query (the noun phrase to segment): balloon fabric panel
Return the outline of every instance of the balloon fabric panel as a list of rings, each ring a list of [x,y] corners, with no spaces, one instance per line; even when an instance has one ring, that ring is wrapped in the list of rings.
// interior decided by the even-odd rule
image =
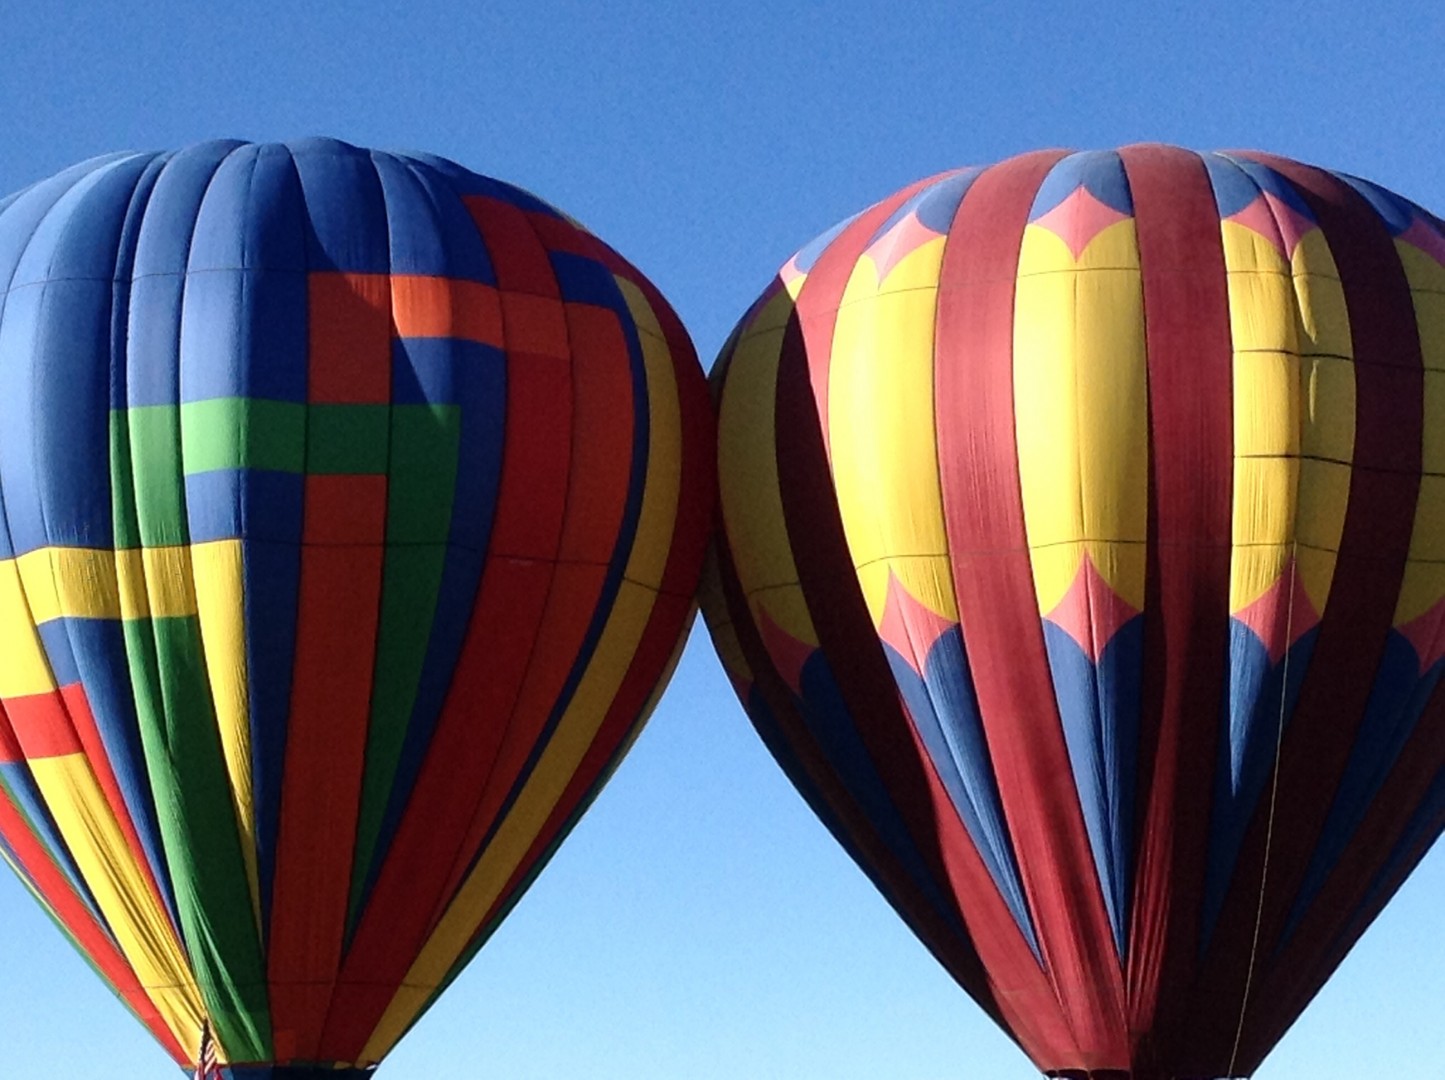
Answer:
[[[6,389],[0,448],[0,631],[7,660],[0,672],[0,838],[5,856],[101,974],[179,1061],[192,1060],[205,1016],[236,1079],[374,1066],[495,927],[597,792],[642,722],[688,622],[711,501],[708,404],[688,339],[660,296],[612,251],[533,197],[445,162],[310,140],[286,145],[205,144],[178,152],[102,158],[17,194],[0,213],[0,381]]]
[[[932,178],[866,211],[792,258],[737,329],[712,377],[719,404],[722,527],[703,601],[719,652],[763,739],[815,810],[939,959],[1047,1072],[1074,1075],[1113,1069],[1135,1077],[1247,1075],[1261,1061],[1445,824],[1445,714],[1435,697],[1445,658],[1438,481],[1445,245],[1438,219],[1374,185],[1258,154],[1208,155],[1146,145],[1115,152],[1043,153]]]

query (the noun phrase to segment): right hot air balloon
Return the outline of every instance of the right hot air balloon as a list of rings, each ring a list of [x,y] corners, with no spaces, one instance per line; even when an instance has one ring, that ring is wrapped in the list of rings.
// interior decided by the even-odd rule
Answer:
[[[1151,144],[1095,153],[1039,152],[923,180],[864,211],[794,255],[740,323],[713,374],[720,418],[720,528],[703,602],[716,645],[757,730],[809,804],[948,971],[1050,1076],[1174,1080],[1251,1075],[1445,827],[1445,368],[1445,226],[1422,208],[1369,182],[1262,153],[1197,153]]]

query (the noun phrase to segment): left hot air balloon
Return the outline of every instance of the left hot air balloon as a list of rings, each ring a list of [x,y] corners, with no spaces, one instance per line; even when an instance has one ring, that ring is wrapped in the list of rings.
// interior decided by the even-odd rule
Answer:
[[[656,290],[610,248],[533,195],[433,156],[378,152],[323,139],[267,145],[212,141],[172,153],[122,153],[86,162],[0,201],[0,852],[61,928],[179,1064],[194,1063],[207,1024],[228,1080],[366,1076],[479,949],[599,791],[655,702],[688,627],[712,506],[713,423],[703,378],[685,330]]]

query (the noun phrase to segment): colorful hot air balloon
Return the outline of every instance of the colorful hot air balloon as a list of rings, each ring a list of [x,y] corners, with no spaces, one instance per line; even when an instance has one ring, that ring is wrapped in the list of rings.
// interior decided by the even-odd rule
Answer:
[[[0,201],[0,850],[81,951],[179,1063],[194,1062],[208,1020],[229,1080],[367,1074],[477,951],[597,793],[649,711],[687,626],[712,512],[712,424],[705,384],[685,331],[655,289],[608,247],[535,197],[442,160],[311,140],[281,145],[211,142],[173,153],[122,153],[83,164]]]
[[[1445,234],[1438,219],[1374,184],[1263,154],[1206,154],[1142,145],[1101,153],[1041,152],[920,182],[863,212],[795,255],[740,323],[717,371],[722,529],[706,606],[716,643],[758,731],[807,800],[940,961],[1049,1075],[1209,1079],[1252,1073],[1445,826],[1445,550]]]

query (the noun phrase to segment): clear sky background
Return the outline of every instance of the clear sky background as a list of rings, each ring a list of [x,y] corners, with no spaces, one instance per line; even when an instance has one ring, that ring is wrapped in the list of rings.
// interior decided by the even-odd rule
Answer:
[[[142,5],[0,0],[0,194],[107,150],[168,148],[219,135],[268,140],[326,133],[368,146],[430,150],[530,189],[581,219],[649,274],[673,301],[709,364],[733,322],[789,254],[833,223],[918,177],[1043,146],[1105,147],[1156,139],[1198,148],[1261,148],[1367,176],[1442,212],[1445,202],[1445,9],[1437,0],[1071,3],[1064,0],[933,3],[702,3],[316,0],[277,7],[160,0]],[[1025,1080],[1034,1071],[910,936],[795,795],[749,728],[699,628],[660,710],[609,787],[486,950],[381,1068],[383,1080],[456,1076],[494,1078]],[[1445,1076],[1445,849],[1435,850],[1256,1076],[1268,1080]],[[0,1077],[174,1076],[168,1059],[91,974],[9,874],[0,870]]]

